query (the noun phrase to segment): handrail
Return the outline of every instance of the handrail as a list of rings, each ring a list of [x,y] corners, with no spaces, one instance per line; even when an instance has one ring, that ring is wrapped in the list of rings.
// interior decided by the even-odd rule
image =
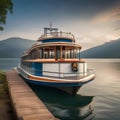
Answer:
[[[57,74],[58,76],[58,78],[66,78],[67,80],[67,77],[74,76],[78,78],[81,77],[87,76],[93,74],[94,74],[94,73],[93,69],[87,69],[87,72],[73,73],[69,73],[59,72],[45,71],[38,70],[34,69],[21,65],[20,66],[28,72],[33,75],[35,75],[35,72],[40,73],[45,73],[43,74],[47,73],[51,73],[51,75],[46,76],[48,75],[44,75],[42,76],[52,77],[56,77]],[[52,76],[53,73],[55,76]]]
[[[38,41],[48,38],[55,38],[53,37],[58,38],[69,38],[74,40],[75,39],[73,34],[64,32],[50,32],[52,33],[48,33],[41,35],[38,39]]]

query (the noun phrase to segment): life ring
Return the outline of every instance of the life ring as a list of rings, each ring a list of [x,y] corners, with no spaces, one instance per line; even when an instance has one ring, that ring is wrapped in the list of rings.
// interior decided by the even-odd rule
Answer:
[[[78,70],[78,63],[75,62],[71,64],[71,67],[73,72],[77,72]]]

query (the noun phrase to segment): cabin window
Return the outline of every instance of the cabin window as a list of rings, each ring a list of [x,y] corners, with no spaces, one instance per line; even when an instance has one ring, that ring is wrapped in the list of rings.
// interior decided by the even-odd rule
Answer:
[[[48,48],[44,48],[43,54],[43,58],[46,59],[50,58],[49,57],[49,49]]]
[[[43,49],[39,49],[39,58],[42,59],[43,57]]]
[[[65,47],[63,45],[62,50],[62,58],[65,58]]]
[[[75,50],[74,48],[74,58],[77,58],[76,48]]]
[[[31,73],[32,73],[31,66],[32,64],[29,62],[25,62],[21,61],[21,64],[22,68],[23,68],[27,71]]]
[[[34,59],[34,53],[33,50],[30,54],[31,59]]]
[[[78,49],[74,48],[65,48],[67,49],[63,49],[62,54],[62,58],[70,59],[79,58],[78,55]]]
[[[60,46],[57,46],[56,49],[56,58],[59,59],[60,59]]]
[[[70,49],[68,49],[67,52],[67,57],[69,60],[70,56]]]
[[[79,57],[80,51],[78,48],[76,52],[77,55],[76,55],[79,60],[80,55]]]
[[[48,51],[44,51],[44,58],[47,59],[48,57]]]
[[[70,58],[74,58],[74,53],[73,49],[70,49]]]
[[[79,55],[80,51],[80,48],[71,47],[63,46],[55,46],[57,47],[51,46],[53,47],[46,47],[32,50],[29,55],[28,55],[22,58],[25,59],[38,59],[36,58],[43,59],[79,59],[80,57],[80,53]]]
[[[71,49],[66,50],[68,51],[67,56],[68,59],[72,58],[71,57]]]
[[[53,59],[55,57],[54,50],[55,49],[50,49],[49,52],[49,58]]]
[[[72,58],[79,58],[78,55],[79,50],[75,48],[74,50],[73,48]]]
[[[45,47],[47,48],[43,48],[39,49],[39,58],[42,59],[54,59],[55,57],[55,49],[53,48]]]
[[[37,59],[38,57],[38,51],[35,49],[31,51],[27,57],[26,55],[26,59]]]

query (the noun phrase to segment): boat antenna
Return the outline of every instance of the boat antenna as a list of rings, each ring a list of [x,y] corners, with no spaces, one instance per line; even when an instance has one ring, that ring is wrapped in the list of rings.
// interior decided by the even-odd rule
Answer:
[[[50,33],[52,33],[52,22],[50,22]]]
[[[52,22],[50,22],[50,28],[52,28]]]

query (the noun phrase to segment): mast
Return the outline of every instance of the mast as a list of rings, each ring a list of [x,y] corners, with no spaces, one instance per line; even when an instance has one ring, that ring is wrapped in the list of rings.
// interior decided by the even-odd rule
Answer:
[[[58,32],[58,28],[53,28],[52,25],[52,21],[50,24],[50,27],[44,27],[44,34],[50,33],[48,34],[57,33]]]

